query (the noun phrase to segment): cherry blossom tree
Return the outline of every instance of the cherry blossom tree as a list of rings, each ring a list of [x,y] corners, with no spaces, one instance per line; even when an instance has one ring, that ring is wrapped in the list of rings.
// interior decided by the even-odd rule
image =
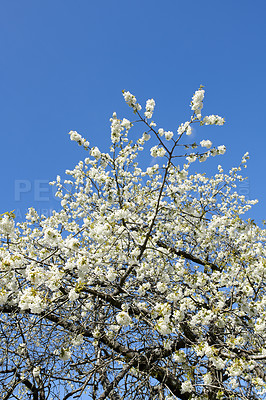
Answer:
[[[70,131],[70,139],[86,149],[88,157],[66,173],[70,178],[64,181],[58,176],[55,182],[62,209],[49,217],[40,215],[30,207],[25,222],[15,224],[13,213],[5,213],[0,220],[1,247],[0,252],[0,309],[1,313],[0,334],[0,387],[1,399],[65,400],[70,399],[116,400],[137,399],[171,400],[266,399],[266,353],[265,232],[252,221],[239,218],[255,203],[236,193],[237,185],[244,180],[239,171],[247,165],[248,153],[244,155],[240,165],[225,173],[220,165],[216,174],[210,177],[194,171],[212,156],[223,155],[225,146],[214,147],[209,139],[187,144],[194,125],[224,125],[224,119],[216,115],[202,117],[204,91],[202,87],[192,96],[192,117],[173,132],[158,128],[152,118],[155,102],[148,99],[144,113],[134,95],[128,92],[122,94],[133,112],[132,121],[118,118],[115,112],[111,119],[111,145],[109,153],[103,153],[96,147],[92,147],[78,132]],[[152,157],[150,164],[145,166],[148,149]]]

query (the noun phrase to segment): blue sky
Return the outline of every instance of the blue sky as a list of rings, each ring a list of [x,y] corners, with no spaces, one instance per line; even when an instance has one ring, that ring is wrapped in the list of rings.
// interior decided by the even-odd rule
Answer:
[[[265,120],[266,58],[265,46],[266,32],[266,3],[262,0],[187,1],[172,0],[156,1],[100,0],[96,1],[82,0],[2,0],[0,6],[0,25],[1,55],[0,68],[1,156],[0,160],[1,186],[0,213],[15,209],[19,219],[32,204],[38,210],[46,210],[52,207],[59,209],[59,205],[50,191],[47,181],[54,180],[57,174],[63,175],[65,169],[70,169],[87,154],[69,140],[67,133],[71,130],[77,130],[93,144],[106,151],[109,144],[109,119],[114,110],[121,116],[132,117],[121,95],[122,88],[131,91],[142,102],[151,97],[155,99],[157,107],[154,117],[158,125],[168,130],[176,130],[179,124],[187,119],[190,114],[189,104],[193,93],[202,83],[206,90],[204,113],[221,115],[227,120],[224,127],[210,127],[203,136],[198,129],[196,140],[211,139],[215,145],[225,144],[228,152],[217,161],[227,168],[237,164],[244,153],[249,150],[251,157],[247,171],[249,179],[244,191],[252,198],[258,198],[260,202],[248,215],[258,222],[266,217],[265,206],[266,195],[264,166],[266,138]]]

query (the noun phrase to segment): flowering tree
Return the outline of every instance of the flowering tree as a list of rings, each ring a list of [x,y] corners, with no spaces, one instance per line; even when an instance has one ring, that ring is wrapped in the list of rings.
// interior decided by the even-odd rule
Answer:
[[[48,218],[38,214],[33,208],[29,209],[25,222],[15,225],[13,213],[5,213],[0,220],[1,245],[0,252],[0,304],[1,316],[0,373],[1,399],[67,400],[76,398],[101,400],[144,399],[164,400],[169,399],[264,399],[266,387],[265,306],[265,232],[251,221],[239,219],[254,203],[237,194],[236,185],[244,179],[239,173],[246,164],[248,154],[244,155],[240,166],[225,174],[219,165],[217,175],[209,178],[202,173],[189,173],[189,167],[195,161],[225,153],[225,146],[213,147],[210,140],[202,139],[199,144],[187,144],[184,138],[192,133],[192,125],[223,125],[224,119],[216,115],[201,117],[204,93],[202,86],[194,95],[191,103],[192,117],[178,127],[177,133],[158,128],[151,119],[155,103],[152,99],[147,101],[144,114],[135,97],[127,91],[122,94],[134,113],[137,121],[119,120],[115,112],[111,119],[111,153],[101,153],[97,147],[92,147],[78,132],[70,131],[70,139],[89,150],[89,157],[67,173],[70,179],[63,182],[59,176],[55,182],[62,209]],[[146,168],[140,154],[148,145],[155,164]],[[134,142],[129,132],[133,125],[145,127]]]

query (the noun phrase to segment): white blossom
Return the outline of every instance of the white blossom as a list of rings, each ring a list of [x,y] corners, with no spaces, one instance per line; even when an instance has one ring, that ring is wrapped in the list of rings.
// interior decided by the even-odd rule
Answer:
[[[162,147],[155,146],[150,149],[150,153],[152,157],[162,157],[166,154],[166,150]]]
[[[198,117],[200,120],[201,116],[201,111],[203,107],[203,103],[204,95],[205,91],[203,89],[199,89],[199,90],[195,92],[192,98],[191,107],[191,108],[195,113]]]
[[[204,384],[208,386],[209,385],[211,385],[212,381],[212,377],[210,373],[206,373],[208,374],[203,375],[203,378]]]
[[[170,140],[171,140],[173,136],[173,132],[171,131],[166,131],[165,133],[164,131],[165,139],[169,141]]]
[[[193,386],[191,382],[187,380],[187,381],[182,382],[181,387],[181,393],[185,393],[187,392],[189,393],[193,391]]]
[[[127,326],[127,325],[131,324],[132,321],[130,316],[129,315],[126,311],[122,311],[120,312],[116,315],[116,319],[118,324],[123,326]]]
[[[128,91],[124,91],[123,94],[125,100],[127,104],[135,110],[141,111],[141,107],[137,102],[136,97],[133,95]]]
[[[3,234],[8,235],[12,234],[15,225],[14,220],[9,217],[10,216],[5,215],[1,218],[0,219],[0,233]]]
[[[68,361],[70,359],[71,355],[72,354],[70,350],[63,347],[62,347],[59,352],[59,358],[63,361]]]
[[[217,147],[218,153],[220,154],[224,154],[226,151],[226,147],[223,145],[221,145]]]
[[[121,126],[125,128],[127,130],[129,130],[131,126],[131,123],[128,119],[124,118],[123,119],[121,123]]]
[[[201,146],[204,147],[209,148],[207,149],[211,148],[212,144],[213,143],[209,140],[202,140],[200,143]]]
[[[225,122],[224,118],[221,117],[217,115],[212,115],[208,116],[205,116],[202,121],[203,124],[208,125],[223,125]]]
[[[149,119],[152,118],[153,113],[155,105],[155,103],[154,99],[149,99],[148,101],[147,99],[146,106],[146,110],[144,114],[148,120]]]
[[[96,146],[92,148],[90,152],[90,155],[96,158],[97,160],[100,159],[101,155],[101,153],[98,148],[97,146]]]
[[[85,149],[86,148],[90,147],[89,146],[89,142],[79,134],[75,131],[71,131],[69,132],[70,138],[72,141],[76,141],[79,145],[83,145]]]
[[[75,131],[71,131],[69,132],[70,138],[72,141],[81,142],[82,140],[82,136]]]
[[[68,296],[70,301],[74,301],[79,298],[79,295],[73,287],[69,292],[69,295]]]

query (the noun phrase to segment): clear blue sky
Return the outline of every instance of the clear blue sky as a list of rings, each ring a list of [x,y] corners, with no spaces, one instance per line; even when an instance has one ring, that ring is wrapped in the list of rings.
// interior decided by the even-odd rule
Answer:
[[[199,129],[196,139],[209,138],[217,145],[226,144],[228,153],[218,160],[226,168],[237,164],[243,154],[249,150],[251,158],[247,172],[249,178],[247,191],[250,198],[258,198],[260,202],[249,215],[257,221],[266,218],[265,159],[266,131],[265,124],[266,94],[266,26],[265,22],[266,4],[265,0],[226,0],[222,1],[170,0],[159,1],[143,0],[93,0],[2,0],[0,4],[0,22],[1,57],[0,68],[1,158],[1,189],[0,212],[15,209],[21,215],[32,205],[38,209],[59,208],[59,203],[54,200],[47,183],[87,155],[70,140],[67,134],[69,130],[76,130],[88,139],[92,144],[106,150],[109,143],[109,119],[113,111],[130,116],[121,94],[122,88],[131,91],[142,101],[152,97],[156,100],[157,108],[155,118],[162,127],[173,130],[189,116],[189,105],[192,94],[202,83],[207,91],[204,112],[218,114],[226,118],[225,127],[211,128],[208,134],[201,138]],[[25,193],[16,193],[16,186],[25,184]]]

